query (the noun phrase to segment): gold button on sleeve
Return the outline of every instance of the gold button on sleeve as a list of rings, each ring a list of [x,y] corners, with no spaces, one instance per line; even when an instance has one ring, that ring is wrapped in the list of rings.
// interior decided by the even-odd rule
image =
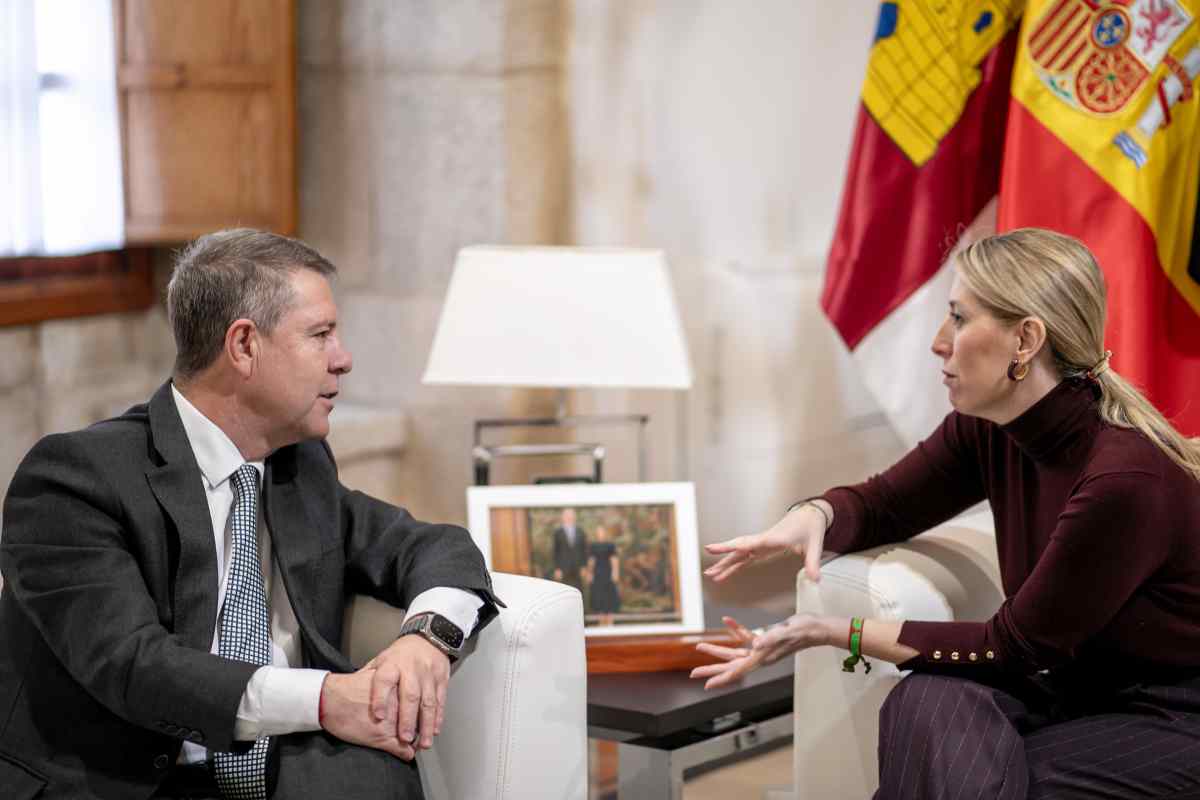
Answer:
[[[942,652],[939,650],[935,650],[932,654],[933,660],[940,660],[942,657]]]
[[[970,652],[968,657],[971,662],[976,662],[978,659],[978,654],[975,652]]]
[[[995,655],[994,651],[990,650],[989,650],[987,651],[986,651],[985,655],[988,660],[993,660],[995,659]]]
[[[959,661],[960,655],[958,651],[953,651],[950,655],[951,660],[955,661]]]

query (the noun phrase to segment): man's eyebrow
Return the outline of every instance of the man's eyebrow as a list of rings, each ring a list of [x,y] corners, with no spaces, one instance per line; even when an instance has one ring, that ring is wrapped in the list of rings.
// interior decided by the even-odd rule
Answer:
[[[338,328],[336,319],[324,319],[310,325],[307,330],[310,332],[315,332],[327,328],[331,330]]]

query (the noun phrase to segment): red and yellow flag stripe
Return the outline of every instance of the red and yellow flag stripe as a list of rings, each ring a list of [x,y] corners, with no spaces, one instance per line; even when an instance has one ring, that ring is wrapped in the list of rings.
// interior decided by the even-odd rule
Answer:
[[[1095,252],[1105,272],[1109,290],[1108,346],[1114,351],[1114,367],[1140,385],[1148,395],[1186,434],[1200,435],[1200,277],[1189,271],[1200,182],[1200,98],[1195,96],[1200,66],[1200,0],[1031,0],[1024,15],[1014,68],[1000,192],[999,229],[1029,226],[1047,227],[1077,236]]]

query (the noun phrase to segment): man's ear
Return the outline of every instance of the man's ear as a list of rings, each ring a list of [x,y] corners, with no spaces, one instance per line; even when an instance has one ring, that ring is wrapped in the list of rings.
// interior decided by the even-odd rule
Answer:
[[[236,372],[244,378],[250,378],[254,373],[260,352],[260,331],[252,320],[243,318],[234,321],[227,329],[224,346],[224,355]]]
[[[1032,360],[1043,348],[1047,339],[1046,327],[1043,321],[1035,317],[1026,317],[1019,322],[1017,330],[1018,336],[1018,355],[1025,361]]]

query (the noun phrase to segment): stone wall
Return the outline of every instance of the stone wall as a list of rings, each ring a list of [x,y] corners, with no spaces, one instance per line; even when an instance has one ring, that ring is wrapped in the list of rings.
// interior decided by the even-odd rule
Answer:
[[[0,485],[5,491],[17,465],[34,442],[44,434],[78,428],[121,412],[137,402],[143,402],[168,375],[175,351],[163,312],[157,308],[146,312],[105,315],[0,329]]]
[[[356,358],[354,370],[344,381],[344,398],[356,403],[404,410],[410,420],[405,457],[373,480],[373,488],[421,517],[465,522],[465,490],[471,479],[472,424],[475,418],[548,411],[552,399],[545,393],[423,386],[420,382],[458,248],[477,243],[564,244],[567,218],[566,125],[562,95],[564,4],[555,0],[300,0],[299,85],[301,236],[335,261],[340,269],[338,295],[346,342]]]

